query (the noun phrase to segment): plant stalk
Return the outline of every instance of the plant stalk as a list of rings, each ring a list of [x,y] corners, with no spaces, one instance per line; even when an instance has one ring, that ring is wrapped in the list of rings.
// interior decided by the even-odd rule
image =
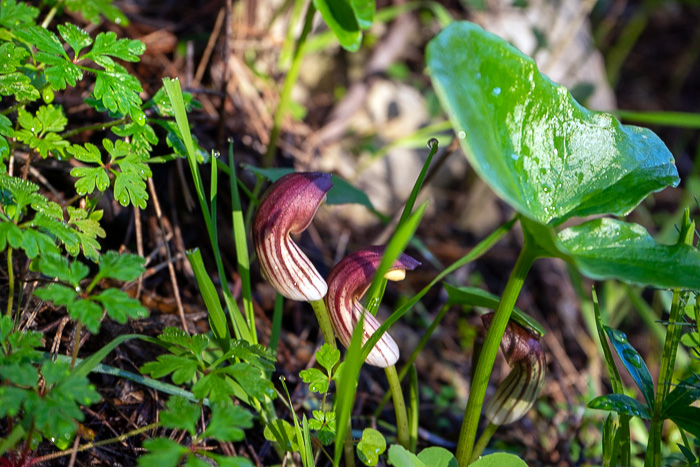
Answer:
[[[408,450],[410,450],[410,441],[409,426],[405,403],[397,371],[395,365],[384,368],[391,391],[396,416],[398,443]]]
[[[657,466],[661,464],[661,441],[664,419],[662,412],[664,402],[669,392],[680,336],[681,326],[677,324],[681,318],[682,303],[680,290],[676,289],[673,293],[672,303],[660,366],[655,398],[654,409],[650,426],[650,434],[645,461],[645,466]]]
[[[7,315],[8,317],[12,318],[12,313],[14,293],[14,273],[12,257],[13,257],[13,248],[8,245],[7,254],[7,264],[8,282],[9,292],[8,296]]]
[[[335,334],[328,311],[322,298],[321,300],[313,301],[309,302],[314,310],[325,342],[330,345],[333,349],[337,349]]]
[[[480,457],[484,450],[487,446],[493,435],[499,426],[489,422],[489,423],[479,438],[473,449],[471,457],[470,462],[475,462]]]
[[[526,239],[506,286],[485,339],[484,344],[475,369],[463,423],[461,427],[456,456],[459,467],[466,467],[471,459],[478,426],[486,391],[497,353],[508,322],[525,278],[536,256],[528,243]]]

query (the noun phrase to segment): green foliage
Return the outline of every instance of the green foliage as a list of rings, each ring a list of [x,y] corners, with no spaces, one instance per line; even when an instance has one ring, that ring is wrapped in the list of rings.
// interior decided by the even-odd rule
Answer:
[[[70,261],[63,257],[54,253],[48,253],[41,256],[38,262],[39,269],[46,275],[59,281],[37,289],[34,294],[43,300],[52,302],[57,306],[66,306],[68,313],[72,318],[80,321],[93,333],[99,332],[103,311],[112,319],[123,324],[130,318],[139,318],[147,316],[148,312],[137,300],[130,297],[127,293],[117,289],[111,288],[98,293],[92,293],[99,279],[135,280],[144,270],[144,259],[137,255],[109,252],[100,257],[99,272],[84,292],[80,284],[89,274],[89,267],[80,261]],[[114,269],[115,264],[122,264],[123,270]]]
[[[149,362],[142,366],[141,372],[159,378],[169,375],[175,384],[191,384],[193,395],[200,400],[208,399],[213,402],[229,400],[234,396],[252,405],[254,400],[261,401],[277,397],[274,387],[265,374],[274,368],[272,356],[261,346],[249,344],[245,341],[237,340],[228,351],[215,360],[211,360],[211,352],[221,351],[214,348],[208,337],[202,334],[192,336],[177,328],[168,327],[158,338],[159,343],[168,349],[170,353],[159,356],[156,361]],[[243,361],[227,364],[234,357]]]
[[[399,445],[391,445],[388,456],[390,464],[399,467],[457,467],[457,461],[452,453],[443,448],[437,447],[431,447],[425,449],[416,455]],[[499,453],[499,455],[510,457],[500,457],[503,463],[487,464],[485,465],[512,466],[526,465],[522,460],[510,454]],[[514,463],[513,459],[521,463]]]
[[[204,448],[203,442],[208,439],[212,439],[222,442],[232,442],[241,441],[245,436],[244,430],[252,427],[252,415],[247,410],[229,403],[216,403],[212,407],[208,425],[199,435],[197,425],[201,417],[202,409],[200,405],[194,404],[179,396],[172,396],[166,404],[166,410],[160,413],[161,424],[168,428],[186,430],[192,439],[190,448],[186,447],[166,438],[152,438],[143,443],[148,452],[146,455],[139,457],[138,465],[177,466],[186,461],[188,465],[210,465],[194,456],[202,456],[219,461],[219,465],[232,465],[248,467],[254,465],[246,458],[228,458],[214,454]]]
[[[33,430],[45,439],[51,440],[61,448],[67,447],[77,432],[78,422],[85,419],[79,405],[88,405],[100,401],[100,396],[84,376],[73,375],[70,370],[68,364],[47,359],[37,348],[41,346],[42,334],[31,331],[14,331],[12,320],[6,315],[0,318],[0,393],[0,417],[14,418],[28,433]],[[30,435],[30,438],[34,444],[40,440]]]
[[[528,465],[525,462],[513,454],[505,453],[495,453],[482,457],[471,465],[474,467],[524,467]]]
[[[471,23],[456,22],[446,28],[428,45],[427,58],[430,75],[442,104],[447,111],[470,163],[496,193],[523,215],[542,224],[557,225],[569,218],[598,214],[625,215],[650,193],[679,183],[678,174],[669,151],[657,136],[647,129],[622,125],[612,116],[587,110],[578,104],[564,87],[557,86],[537,70],[534,61],[498,37]]]

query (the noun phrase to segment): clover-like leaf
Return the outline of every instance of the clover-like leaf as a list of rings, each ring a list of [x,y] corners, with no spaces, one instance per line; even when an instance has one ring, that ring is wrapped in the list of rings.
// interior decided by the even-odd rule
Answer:
[[[556,85],[538,71],[534,61],[498,37],[469,22],[454,22],[429,43],[426,54],[429,73],[441,103],[448,113],[467,158],[482,179],[502,198],[520,213],[541,224],[556,225],[571,217],[598,214],[625,215],[650,193],[680,183],[671,153],[654,133],[646,129],[623,125],[611,115],[587,110],[578,104],[564,87]]]
[[[332,375],[332,371],[333,369],[340,359],[340,350],[326,343],[324,343],[316,354],[316,358],[319,364],[324,368],[325,368],[329,375]]]
[[[309,428],[316,431],[316,435],[323,446],[328,446],[334,442],[336,435],[336,421],[335,412],[325,412],[318,410],[314,410],[312,413],[314,418],[308,420]]]
[[[386,449],[386,441],[383,435],[377,430],[370,428],[363,429],[362,437],[357,446],[356,449],[358,456],[363,463],[368,466],[373,466],[377,465],[379,455],[383,454]]]
[[[309,389],[310,391],[322,394],[326,393],[328,391],[329,383],[329,377],[317,368],[311,368],[300,371],[299,375],[305,383],[309,384]]]

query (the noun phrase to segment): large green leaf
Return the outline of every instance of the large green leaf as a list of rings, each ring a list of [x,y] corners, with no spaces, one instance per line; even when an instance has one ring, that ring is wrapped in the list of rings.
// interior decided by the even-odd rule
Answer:
[[[534,61],[500,38],[469,22],[456,22],[447,27],[427,46],[427,64],[434,87],[455,128],[463,149],[472,166],[497,194],[522,214],[542,224],[556,225],[571,217],[598,214],[625,215],[650,193],[680,183],[672,155],[658,137],[647,129],[623,125],[611,115],[589,111],[578,104],[564,87],[555,84],[538,71]]]
[[[560,248],[583,274],[594,279],[604,279],[615,278],[629,282],[665,288],[684,288],[700,290],[700,251],[688,245],[665,245],[657,243],[642,226],[608,218],[600,218],[561,231],[558,237]]]

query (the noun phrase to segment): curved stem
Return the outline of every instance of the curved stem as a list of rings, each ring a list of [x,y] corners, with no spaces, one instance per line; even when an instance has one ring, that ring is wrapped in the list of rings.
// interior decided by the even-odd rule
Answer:
[[[484,431],[479,438],[473,449],[471,457],[470,462],[474,462],[480,457],[496,430],[497,430],[498,426],[490,422]]]
[[[526,276],[535,258],[534,252],[529,246],[526,240],[507,283],[498,307],[495,313],[475,369],[463,423],[461,428],[456,457],[460,467],[466,467],[471,458],[477,430],[486,391],[495,360],[505,329]]]
[[[404,399],[395,365],[393,365],[385,368],[385,371],[392,395],[396,416],[398,441],[405,449],[410,449],[410,443],[409,424]]]
[[[337,349],[337,346],[334,331],[329,314],[323,299],[315,301],[309,302],[314,310],[325,342],[333,347],[333,349]]]

